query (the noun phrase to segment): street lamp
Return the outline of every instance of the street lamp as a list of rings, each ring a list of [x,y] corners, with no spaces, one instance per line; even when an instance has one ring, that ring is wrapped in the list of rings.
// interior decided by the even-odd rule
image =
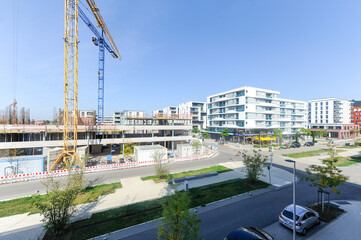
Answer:
[[[295,189],[296,177],[295,172],[296,166],[296,162],[293,160],[287,159],[284,161],[289,162],[294,164],[293,173],[293,205],[294,209],[293,214],[293,240],[295,240],[296,232],[295,224],[296,220],[296,202]]]

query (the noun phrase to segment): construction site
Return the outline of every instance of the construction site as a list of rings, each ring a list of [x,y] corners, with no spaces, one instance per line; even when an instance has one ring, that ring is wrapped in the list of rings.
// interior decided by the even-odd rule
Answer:
[[[101,164],[104,159],[109,163],[109,156],[117,156],[110,159],[115,159],[120,162],[124,161],[125,155],[132,155],[134,146],[149,145],[159,145],[163,147],[174,156],[175,149],[178,144],[182,144],[191,141],[192,116],[169,115],[149,117],[144,116],[135,118],[129,117],[122,119],[121,124],[104,124],[104,65],[106,52],[116,60],[121,60],[121,56],[113,39],[103,19],[99,9],[93,0],[88,0],[80,5],[78,0],[65,0],[64,43],[64,107],[59,113],[59,120],[55,123],[38,123],[30,119],[30,109],[21,108],[18,114],[16,95],[16,47],[15,51],[13,89],[13,99],[10,105],[0,112],[0,176],[4,176],[62,169],[75,166],[84,167],[89,164],[82,159],[96,157],[98,161],[91,164]],[[79,37],[78,33],[80,20],[85,24],[81,27],[87,27],[94,34],[92,41],[99,51],[97,84],[98,88],[98,103],[96,115],[92,116],[95,121],[86,121],[79,116],[78,103],[78,92],[82,88],[78,86],[78,53]],[[86,15],[85,10],[91,14]]]

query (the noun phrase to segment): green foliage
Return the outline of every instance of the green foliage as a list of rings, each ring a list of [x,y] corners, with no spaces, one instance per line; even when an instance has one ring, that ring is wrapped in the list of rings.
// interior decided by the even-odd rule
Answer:
[[[284,138],[283,130],[281,129],[275,129],[273,132],[273,134],[276,138],[278,141],[279,143],[280,141],[280,140]]]
[[[253,153],[248,153],[247,151],[243,151],[241,154],[243,158],[243,162],[246,168],[247,172],[246,177],[247,175],[247,179],[251,182],[255,182],[257,181],[259,176],[263,176],[263,167],[267,166],[268,164],[268,157],[263,155],[262,155],[261,151],[259,151],[253,150]]]
[[[305,135],[310,136],[311,134],[311,133],[310,129],[303,128],[302,127],[299,131],[301,135]]]
[[[134,144],[125,144],[124,149],[124,153],[125,155],[129,155],[134,153]]]
[[[199,149],[201,148],[202,144],[199,140],[193,139],[191,143],[192,148],[195,150],[194,154],[197,155],[199,154]]]
[[[309,186],[318,188],[318,190],[324,190],[328,189],[332,192],[341,193],[337,187],[344,184],[345,181],[347,181],[348,177],[343,175],[341,170],[336,167],[335,164],[339,159],[336,149],[331,146],[328,151],[329,159],[322,161],[324,165],[310,165],[306,170],[307,175],[303,177],[305,180],[310,182]]]
[[[204,132],[202,136],[203,136],[204,139],[207,139],[209,136],[210,135],[206,132]]]
[[[156,170],[156,175],[161,179],[167,179],[169,174],[169,170],[167,166],[164,164],[163,164],[161,160],[165,158],[165,154],[162,152],[158,150],[156,150],[152,155],[153,160],[155,161],[155,165],[154,166]]]
[[[300,131],[295,131],[295,142],[298,143],[299,143],[299,137],[302,135]]]
[[[47,189],[46,201],[36,203],[36,206],[40,209],[41,213],[44,217],[42,221],[46,223],[44,227],[51,235],[58,235],[63,233],[67,228],[70,224],[70,218],[76,213],[75,206],[75,201],[77,197],[81,192],[83,188],[83,173],[69,170],[69,174],[67,177],[66,182],[63,186],[59,181],[55,181],[54,178],[49,178],[43,183]]]
[[[223,137],[229,136],[228,128],[226,128],[222,130],[221,135]]]
[[[318,131],[309,131],[311,132],[310,135],[312,138],[312,142],[314,143],[318,142],[314,139],[318,136],[319,136]]]
[[[321,137],[325,137],[328,136],[328,132],[325,130],[321,129],[318,131],[318,135]]]
[[[200,132],[198,128],[199,127],[193,127],[192,132],[194,134],[196,134]]]
[[[190,212],[189,209],[191,202],[190,197],[187,192],[177,192],[170,197],[162,204],[163,210],[163,217],[161,222],[158,228],[158,239],[165,240],[194,240],[201,239],[199,232],[200,227],[199,225],[201,221],[197,216],[196,212]]]

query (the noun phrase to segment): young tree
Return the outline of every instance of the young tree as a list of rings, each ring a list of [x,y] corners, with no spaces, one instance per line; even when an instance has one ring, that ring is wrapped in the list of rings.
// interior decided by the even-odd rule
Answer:
[[[322,210],[323,208],[323,192],[328,189],[331,192],[335,192],[340,195],[340,191],[337,187],[344,184],[345,181],[349,178],[341,173],[343,172],[334,165],[340,159],[334,146],[330,145],[328,153],[329,159],[322,161],[324,165],[310,165],[306,170],[307,175],[302,178],[309,182],[309,186],[313,187],[317,187],[322,193]]]
[[[190,212],[189,209],[191,200],[187,192],[176,192],[175,194],[166,199],[166,201],[162,204],[163,210],[163,217],[159,225],[158,230],[158,239],[163,240],[195,240],[202,239],[199,233],[200,224],[201,220],[197,216],[196,212]]]
[[[268,157],[263,155],[262,154],[260,150],[259,151],[253,150],[253,153],[248,153],[250,152],[244,151],[240,154],[243,158],[243,162],[246,168],[247,174],[246,172],[247,179],[251,182],[255,182],[257,181],[259,176],[264,176],[263,173],[263,167],[267,166],[268,164]]]
[[[167,166],[166,165],[162,163],[162,159],[164,159],[165,155],[162,151],[157,150],[153,152],[152,157],[155,163],[155,165],[156,175],[161,179],[165,179],[167,178],[169,174],[169,170]]]
[[[221,134],[223,141],[225,141],[225,137],[229,136],[228,128],[224,128],[221,133]]]
[[[328,132],[326,130],[320,129],[318,132],[319,136],[322,137],[327,137],[328,136]]]
[[[209,135],[207,132],[202,132],[204,133],[202,135],[204,139],[206,139],[210,136]]]
[[[278,143],[281,144],[281,142],[284,137],[283,130],[281,129],[276,129],[273,131],[273,135],[277,138]]]
[[[129,155],[134,153],[134,144],[125,144],[124,150],[124,154],[128,156]]]
[[[316,142],[315,139],[318,135],[319,136],[318,132],[316,131],[310,131],[310,135],[312,138],[312,142],[316,143],[314,142]]]
[[[194,126],[196,127],[193,127],[192,132],[194,134],[196,134],[200,132],[198,128],[199,127]]]
[[[47,190],[47,195],[45,195],[47,201],[43,202],[38,202],[34,204],[40,209],[41,213],[44,217],[42,221],[45,222],[45,230],[49,231],[51,235],[58,235],[63,233],[70,224],[70,218],[76,213],[75,206],[75,200],[82,190],[84,185],[83,178],[83,171],[73,171],[69,168],[66,182],[63,186],[59,181],[56,181],[51,177],[42,183],[46,186]]]
[[[191,143],[192,148],[194,149],[194,153],[195,155],[199,155],[199,150],[201,149],[202,145],[202,143],[198,140],[193,139]]]

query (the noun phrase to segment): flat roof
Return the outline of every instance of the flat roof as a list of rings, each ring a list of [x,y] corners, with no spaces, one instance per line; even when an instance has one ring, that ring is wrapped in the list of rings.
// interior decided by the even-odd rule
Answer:
[[[266,89],[259,88],[247,86],[245,86],[238,88],[234,89],[219,93],[208,96],[208,97],[212,97],[220,95],[229,93],[240,90],[243,90],[247,88],[250,88],[262,91],[264,91],[276,94],[281,94],[279,93],[281,92],[277,91]]]
[[[308,100],[308,102],[312,102],[323,101],[329,101],[333,100],[338,101],[347,101],[351,103],[353,101],[337,98],[332,97],[330,98],[326,98],[316,99]]]
[[[144,145],[142,146],[135,146],[134,148],[141,150],[147,150],[160,149],[164,149],[165,147],[158,145]]]

